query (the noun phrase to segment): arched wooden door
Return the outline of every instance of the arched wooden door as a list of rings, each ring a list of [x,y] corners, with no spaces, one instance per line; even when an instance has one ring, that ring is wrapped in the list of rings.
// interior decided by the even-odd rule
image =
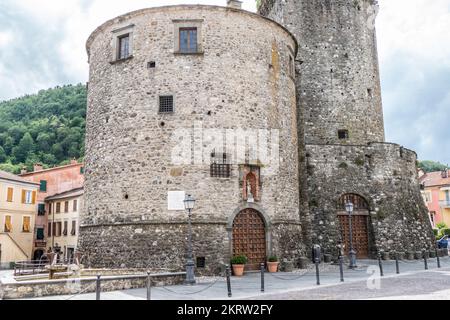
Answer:
[[[265,263],[266,259],[266,230],[264,221],[260,213],[253,209],[245,209],[237,215],[233,223],[233,256],[240,255],[244,255],[249,259],[246,267],[247,270],[259,270],[261,263]]]
[[[369,209],[367,201],[361,196],[354,194],[345,194],[340,198],[338,206],[338,216],[340,224],[341,233],[343,241],[345,254],[348,255],[350,250],[350,220],[349,216],[345,210],[345,203],[352,202],[354,206],[354,210],[351,218],[352,220],[352,234],[353,246],[356,252],[357,258],[369,258]]]

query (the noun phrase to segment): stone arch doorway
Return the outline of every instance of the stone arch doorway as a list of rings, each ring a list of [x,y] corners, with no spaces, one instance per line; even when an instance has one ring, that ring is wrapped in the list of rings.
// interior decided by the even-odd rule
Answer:
[[[247,270],[259,270],[261,263],[265,263],[267,254],[266,237],[266,225],[263,217],[256,209],[248,208],[239,212],[234,219],[232,229],[232,252],[233,256],[240,255],[244,255],[249,259],[246,267]]]
[[[357,194],[345,194],[340,197],[338,204],[338,214],[341,236],[344,247],[344,253],[348,256],[350,249],[350,223],[348,214],[345,210],[345,203],[352,202],[354,206],[354,211],[352,215],[352,234],[353,246],[356,251],[357,258],[369,258],[369,206],[367,201],[361,196]]]

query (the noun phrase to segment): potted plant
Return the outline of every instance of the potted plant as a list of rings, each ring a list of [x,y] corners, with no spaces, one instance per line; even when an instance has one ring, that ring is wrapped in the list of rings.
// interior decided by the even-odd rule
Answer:
[[[245,264],[247,263],[247,257],[243,255],[239,255],[241,256],[234,256],[231,260],[231,262],[233,270],[233,274],[236,276],[242,276],[244,273]]]
[[[270,273],[274,273],[278,272],[279,261],[277,257],[276,256],[272,256],[268,258],[267,266],[268,264],[268,270]]]

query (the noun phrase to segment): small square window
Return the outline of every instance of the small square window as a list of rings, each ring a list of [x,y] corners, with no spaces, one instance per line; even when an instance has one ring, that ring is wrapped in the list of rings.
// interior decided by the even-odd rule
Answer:
[[[345,140],[349,138],[349,131],[347,130],[339,130],[338,132],[338,136],[340,140]]]
[[[159,113],[173,113],[174,111],[174,101],[173,96],[160,96],[159,99]]]
[[[206,267],[206,258],[204,257],[198,257],[196,258],[197,262],[196,260],[197,268],[198,268],[202,269]]]
[[[147,68],[150,69],[155,68],[156,66],[156,62],[154,61],[150,61],[149,63],[148,61]]]

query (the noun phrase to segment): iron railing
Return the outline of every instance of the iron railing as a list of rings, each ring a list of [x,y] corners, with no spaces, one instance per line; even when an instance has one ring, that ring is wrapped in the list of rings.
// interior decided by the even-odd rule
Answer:
[[[49,269],[46,268],[46,266],[49,266],[50,262],[45,259],[41,259],[43,260],[23,261],[15,262],[14,267],[14,276],[22,276],[27,275],[42,274],[49,273]],[[53,266],[66,265],[70,265],[76,263],[74,258],[69,259],[58,259],[57,263]]]

